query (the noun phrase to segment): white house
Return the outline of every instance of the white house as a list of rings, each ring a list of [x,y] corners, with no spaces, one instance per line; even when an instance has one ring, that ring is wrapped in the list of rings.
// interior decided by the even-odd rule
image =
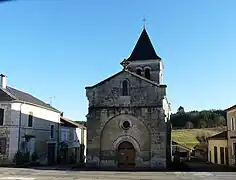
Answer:
[[[0,75],[0,160],[2,164],[8,164],[13,162],[13,159],[17,151],[26,152],[28,151],[31,156],[35,151],[41,161],[45,163],[52,164],[56,162],[57,152],[59,140],[58,134],[60,125],[60,114],[61,112],[56,109],[33,96],[25,92],[15,89],[11,87],[7,86],[7,77],[4,75]]]
[[[72,163],[76,163],[83,162],[84,158],[86,155],[86,143],[87,145],[86,136],[86,127],[80,124],[74,122],[64,117],[61,117],[60,132],[60,162],[61,164]]]

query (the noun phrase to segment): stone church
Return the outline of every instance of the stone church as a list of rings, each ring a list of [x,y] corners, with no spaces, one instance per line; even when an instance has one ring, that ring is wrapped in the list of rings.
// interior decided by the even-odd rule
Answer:
[[[169,117],[170,117],[170,105],[167,100],[166,93],[167,86],[163,84],[163,60],[157,55],[145,28],[144,28],[130,56],[122,61],[123,70],[102,81],[95,85],[86,88],[86,93],[89,103],[87,118],[87,149],[86,166],[92,168],[115,169],[121,168],[122,169],[130,168],[141,169],[161,169],[166,167],[171,158],[171,145]]]

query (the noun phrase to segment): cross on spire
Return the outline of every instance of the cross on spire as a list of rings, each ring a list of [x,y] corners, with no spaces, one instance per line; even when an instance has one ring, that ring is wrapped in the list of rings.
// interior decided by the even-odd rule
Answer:
[[[141,20],[143,21],[143,27],[145,30],[146,26],[146,23],[147,19],[145,17]]]

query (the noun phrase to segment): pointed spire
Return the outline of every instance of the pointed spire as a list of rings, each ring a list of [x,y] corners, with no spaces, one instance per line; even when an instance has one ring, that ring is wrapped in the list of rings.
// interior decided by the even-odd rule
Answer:
[[[160,59],[161,59],[156,53],[154,48],[148,35],[145,26],[133,50],[130,56],[127,60],[129,61],[142,60]]]

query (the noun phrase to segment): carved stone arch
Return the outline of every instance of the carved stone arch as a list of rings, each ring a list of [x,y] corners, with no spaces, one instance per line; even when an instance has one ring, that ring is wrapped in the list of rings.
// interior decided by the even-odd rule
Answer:
[[[134,114],[135,113],[127,113],[129,114],[123,113],[117,113],[112,117],[106,122],[105,121],[104,127],[103,125],[101,132],[101,136],[103,133],[103,131],[107,124],[112,120],[119,117],[119,116],[124,115],[128,116],[132,118],[134,118],[140,121],[146,128],[149,132],[150,136],[151,134],[151,130],[144,122],[144,121],[139,118],[135,117]]]
[[[143,150],[147,151],[150,149],[151,145],[151,132],[149,127],[141,120],[134,116],[127,114],[118,114],[109,119],[101,128],[100,141],[100,147],[101,151],[103,151],[110,150],[116,146],[120,143],[121,143],[121,139],[125,139],[124,136],[131,136],[127,138],[130,143],[132,143],[137,151]],[[130,120],[131,122],[131,127],[127,130],[121,128],[119,124],[122,122],[127,121],[125,120]],[[117,145],[112,145],[115,143]],[[124,137],[122,138],[119,137]]]
[[[116,151],[121,143],[125,141],[127,141],[131,143],[134,147],[136,152],[140,153],[139,152],[141,151],[140,146],[136,139],[131,136],[129,136],[123,135],[125,136],[121,136],[116,139],[113,143],[113,150]]]
[[[135,68],[136,70],[136,74],[140,75],[141,77],[143,69],[141,67],[137,67]]]
[[[148,69],[151,71],[151,67],[149,66],[145,66],[144,68],[144,72],[147,68]]]

